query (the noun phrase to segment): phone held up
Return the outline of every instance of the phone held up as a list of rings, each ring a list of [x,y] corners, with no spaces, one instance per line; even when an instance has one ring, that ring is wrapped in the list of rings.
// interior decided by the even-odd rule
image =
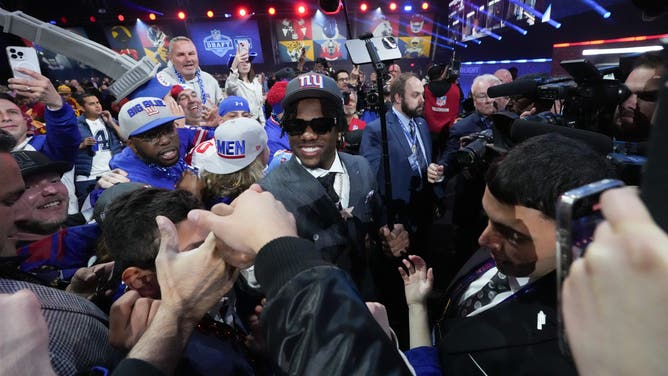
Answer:
[[[14,76],[16,78],[22,78],[31,79],[32,77],[17,71],[16,68],[26,68],[41,74],[38,57],[34,48],[22,46],[7,46],[6,51],[7,57]]]
[[[559,306],[561,308],[563,282],[568,275],[569,268],[574,261],[584,255],[587,247],[592,240],[594,232],[598,224],[604,220],[600,210],[599,199],[601,194],[606,190],[624,186],[623,181],[612,179],[604,179],[568,191],[561,195],[556,207],[557,225],[557,251],[556,255],[557,279],[557,295]],[[565,355],[570,353],[565,332],[562,311],[558,308],[559,344],[561,350]]]

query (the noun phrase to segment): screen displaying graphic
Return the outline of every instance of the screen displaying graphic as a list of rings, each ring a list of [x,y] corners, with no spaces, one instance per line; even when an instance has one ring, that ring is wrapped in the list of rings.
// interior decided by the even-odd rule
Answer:
[[[380,8],[364,15],[356,19],[356,35],[360,35],[368,32],[372,33],[375,37],[390,36],[398,37],[399,41],[399,47],[403,57],[408,59],[417,58],[428,58],[431,52],[433,23],[431,14],[413,13],[383,14]]]
[[[275,35],[278,42],[278,53],[280,62],[297,62],[304,49],[306,61],[312,61],[318,58],[323,58],[329,61],[334,61],[347,58],[347,52],[345,48],[346,32],[345,22],[341,14],[329,16],[317,11],[313,17],[295,18],[279,18],[274,27]]]
[[[199,61],[201,65],[227,65],[230,61],[230,56],[236,55],[236,49],[239,42],[245,42],[249,47],[250,54],[255,56],[253,62],[256,63],[264,63],[257,21],[253,20],[230,20],[224,21],[195,23],[191,24],[189,28],[190,36],[198,50]]]
[[[167,63],[167,54],[169,41],[174,35],[168,27],[163,25],[148,25],[138,20],[134,25],[116,25],[105,28],[105,35],[109,44],[110,48],[122,54],[130,56],[136,60],[138,60],[145,56],[149,56],[154,61],[163,65]]]

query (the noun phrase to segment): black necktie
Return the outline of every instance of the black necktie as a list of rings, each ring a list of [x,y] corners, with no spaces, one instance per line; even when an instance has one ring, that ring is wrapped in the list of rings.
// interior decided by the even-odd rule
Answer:
[[[332,200],[335,204],[339,202],[340,198],[336,192],[334,188],[334,181],[337,173],[329,173],[325,175],[317,178],[320,183],[325,189],[328,195]]]

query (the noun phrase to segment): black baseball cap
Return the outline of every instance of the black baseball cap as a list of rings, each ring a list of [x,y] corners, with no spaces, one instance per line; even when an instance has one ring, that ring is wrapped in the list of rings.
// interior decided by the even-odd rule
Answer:
[[[286,88],[286,94],[282,102],[282,107],[286,108],[291,104],[303,99],[310,98],[327,98],[335,102],[343,104],[343,99],[341,91],[337,85],[336,81],[332,78],[323,74],[312,72],[308,72],[300,75],[290,81]]]
[[[71,164],[64,161],[53,161],[43,154],[37,151],[31,151],[24,150],[20,151],[16,151],[11,153],[19,166],[23,179],[41,173],[55,171],[62,175],[64,173],[68,171],[72,168]]]

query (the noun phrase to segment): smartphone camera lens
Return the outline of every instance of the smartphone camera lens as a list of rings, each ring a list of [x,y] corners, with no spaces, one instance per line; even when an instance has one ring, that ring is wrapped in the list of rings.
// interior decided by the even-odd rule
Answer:
[[[9,50],[11,54],[12,52],[12,54],[16,53],[16,50],[14,48],[10,48]]]
[[[23,57],[24,53],[23,55],[23,52],[18,52],[18,55],[21,57]]]
[[[19,57],[15,54],[12,54],[10,55],[12,59],[16,59]]]

